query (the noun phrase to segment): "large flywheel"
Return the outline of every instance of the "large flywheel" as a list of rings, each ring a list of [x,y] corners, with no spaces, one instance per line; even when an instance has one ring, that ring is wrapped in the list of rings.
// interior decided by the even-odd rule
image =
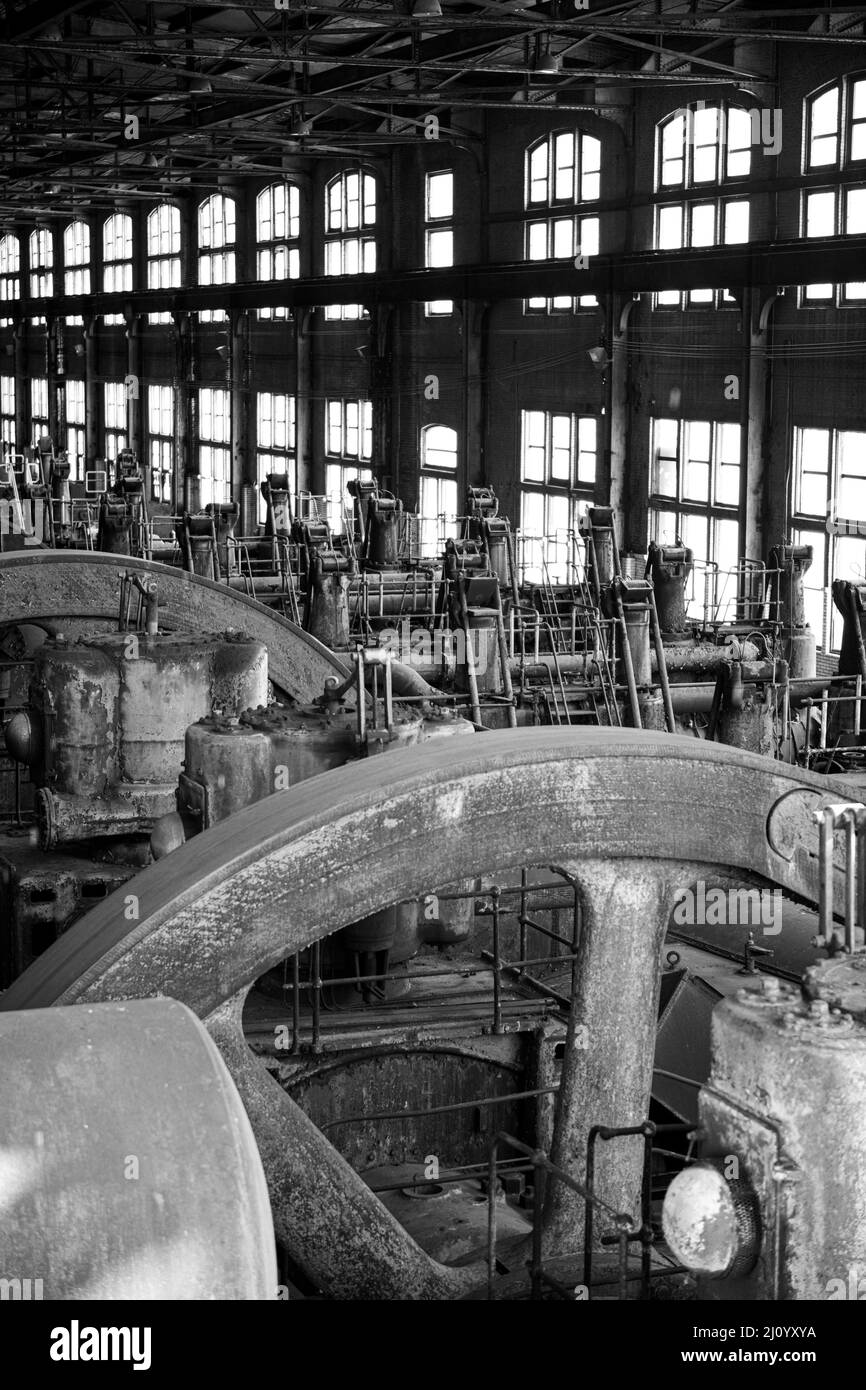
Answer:
[[[320,695],[328,677],[346,678],[349,667],[307,632],[247,595],[184,570],[141,559],[97,552],[36,550],[0,555],[0,629],[30,625],[68,634],[70,622],[90,634],[96,626],[116,627],[122,576],[129,573],[156,584],[161,630],[219,633],[233,627],[267,646],[270,678],[278,692],[306,702]]]
[[[243,1002],[254,980],[287,956],[373,912],[446,883],[555,861],[575,874],[584,896],[585,913],[572,1022],[590,1039],[587,1050],[566,1049],[558,1126],[560,1159],[574,1158],[569,1136],[585,1136],[587,1123],[631,1123],[644,1119],[649,1099],[661,948],[674,895],[697,871],[741,871],[814,903],[818,888],[817,842],[812,811],[845,792],[827,779],[729,748],[673,736],[615,730],[551,729],[488,734],[455,746],[427,746],[344,766],[252,805],[147,869],[79,921],[9,989],[0,1004],[6,1010],[167,994],[186,1003],[203,1019],[230,1066],[253,1126],[267,1173],[276,1232],[300,1268],[331,1298],[458,1298],[484,1279],[484,1268],[445,1268],[422,1251],[251,1053],[241,1028]]]

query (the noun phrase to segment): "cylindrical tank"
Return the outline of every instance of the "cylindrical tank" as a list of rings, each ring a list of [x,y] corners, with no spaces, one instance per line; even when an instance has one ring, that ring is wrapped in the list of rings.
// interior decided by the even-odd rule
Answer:
[[[275,791],[270,742],[266,735],[240,723],[237,719],[209,718],[191,725],[186,731],[184,771],[180,778],[177,796],[179,810],[199,818],[202,830],[217,823],[241,808],[265,797]]]
[[[266,735],[271,742],[274,790],[284,789],[330,768],[339,766],[358,756],[356,709],[334,704],[325,708],[319,705],[275,706],[247,710],[241,717],[241,724]],[[421,716],[396,706],[390,749],[419,743],[422,723]]]
[[[114,634],[82,639],[73,646],[59,639],[45,643],[35,654],[31,703],[42,724],[42,766],[34,768],[34,782],[43,785],[40,819],[45,844],[146,831],[153,819],[170,809],[183,755],[187,727],[216,708],[231,716],[267,697],[267,653],[263,644],[234,636]]]
[[[866,1276],[866,1069],[866,1027],[822,998],[806,1001],[796,987],[767,976],[759,989],[744,989],[719,1004],[712,1017],[713,1064],[708,1084],[700,1098],[700,1125],[705,1134],[703,1156],[726,1156],[730,1174],[746,1180],[758,1198],[763,1236],[756,1264],[742,1276],[716,1280],[707,1286],[707,1295],[726,1299],[821,1300],[850,1297],[847,1288],[852,1270]]]
[[[789,666],[790,679],[815,678],[817,671],[817,645],[815,635],[811,628],[807,627],[791,633],[783,638],[783,655]]]
[[[13,1297],[53,1300],[233,1300],[276,1299],[277,1283],[273,1230],[266,1181],[253,1132],[232,1078],[207,1031],[186,1006],[168,998],[0,1013],[0,1142],[4,1155],[4,1209],[0,1232],[0,1272],[14,1287]]]

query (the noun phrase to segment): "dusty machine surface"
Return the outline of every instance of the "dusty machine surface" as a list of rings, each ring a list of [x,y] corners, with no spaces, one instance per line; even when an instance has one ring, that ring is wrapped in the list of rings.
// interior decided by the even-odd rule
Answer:
[[[804,769],[841,719],[852,749],[859,739],[859,688],[830,707],[831,678],[817,676],[803,619],[802,577],[810,557],[782,547],[765,615],[697,629],[687,617],[692,555],[683,547],[651,547],[645,565],[619,555],[610,511],[594,508],[582,540],[587,556],[573,587],[519,583],[511,531],[489,489],[472,489],[463,536],[449,540],[437,568],[408,563],[406,519],[398,500],[358,484],[353,544],[339,543],[314,516],[292,524],[276,478],[268,493],[274,554],[300,556],[295,618],[232,585],[234,515],[223,507],[182,531],[185,563],[171,567],[133,556],[47,550],[1,557],[5,822],[0,837],[2,1012],[170,996],[200,1016],[233,1075],[267,1176],[282,1291],[325,1299],[820,1297],[836,1263],[865,1256],[859,1224],[842,1225],[845,1205],[865,1202],[858,1165],[862,1011],[854,999],[864,952],[860,895],[862,806],[848,799],[853,782]],[[818,1161],[808,1108],[833,1089],[834,1145],[849,1154],[831,1191],[785,1176]],[[837,737],[825,765],[849,766]],[[734,1178],[718,1159],[737,1157]]]
[[[187,1004],[202,1019],[229,1066],[253,1127],[268,1182],[283,1285],[295,1296],[377,1299],[492,1297],[688,1297],[800,1298],[829,1280],[834,1260],[862,1258],[862,1236],[848,1215],[863,1205],[860,1168],[841,1163],[832,1192],[798,1171],[815,1158],[807,1108],[830,1095],[832,1120],[856,1151],[862,1022],[855,1006],[863,956],[861,921],[849,912],[846,874],[860,850],[858,810],[830,780],[752,754],[645,731],[517,730],[398,748],[293,783],[215,822],[135,876],[135,925],[110,898],[67,931],[2,997],[4,1012],[166,994]],[[756,979],[759,949],[706,971],[689,943],[671,960],[673,909],[695,883],[752,882],[822,909],[813,926],[832,956],[799,986],[778,971]],[[687,1111],[659,1087],[672,1071],[654,1058],[659,1017],[682,992],[687,960],[690,983],[728,998],[714,1012],[712,1049]],[[699,1241],[701,1177],[721,1153],[738,1156],[737,1184],[714,1199],[728,1224],[712,1246],[710,1271]],[[425,907],[454,883],[471,884],[472,920],[457,942],[423,941]],[[395,958],[365,951],[364,928],[393,912]],[[541,1253],[525,1271],[533,1223],[539,1223]],[[415,935],[396,910],[416,904]],[[343,954],[327,962],[324,949],[340,935]],[[269,722],[260,710],[247,726],[258,735]],[[698,1193],[677,1188],[697,1172]],[[743,1031],[764,1045],[746,1050]],[[789,1204],[780,1182],[801,1194]]]

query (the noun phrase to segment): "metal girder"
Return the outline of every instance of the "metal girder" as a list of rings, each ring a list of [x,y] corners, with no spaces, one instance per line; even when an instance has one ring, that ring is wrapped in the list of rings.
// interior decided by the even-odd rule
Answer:
[[[0,555],[0,626],[30,624],[61,632],[70,619],[117,626],[121,577],[130,572],[157,583],[160,626],[170,631],[222,632],[232,627],[267,645],[269,677],[279,692],[306,703],[321,694],[327,678],[345,679],[351,669],[312,636],[264,605],[225,586],[176,568],[149,561],[95,552],[36,550]]]
[[[646,731],[553,729],[487,734],[457,747],[430,745],[335,769],[245,809],[142,872],[133,882],[139,919],[130,925],[126,885],[73,926],[0,999],[1,1010],[167,994],[189,1005],[206,1023],[229,1064],[260,1142],[277,1234],[312,1281],[336,1298],[454,1298],[482,1279],[485,1268],[445,1269],[422,1252],[248,1050],[242,1028],[243,1000],[254,979],[289,955],[376,910],[459,879],[504,877],[524,866],[557,862],[576,875],[586,908],[578,971],[594,990],[577,994],[569,1038],[587,1019],[589,1049],[566,1045],[556,1152],[568,1156],[600,1096],[646,1115],[652,1061],[643,1055],[654,1032],[661,938],[672,898],[703,869],[741,870],[815,902],[820,882],[812,810],[846,794],[833,780],[720,745]],[[553,1209],[549,1237],[562,1228],[562,1207]],[[642,1047],[616,1043],[632,1033]]]
[[[395,271],[339,277],[312,276],[305,279],[73,296],[57,295],[47,302],[28,298],[9,302],[5,310],[23,318],[48,312],[53,317],[131,312],[188,311],[218,308],[240,310],[268,306],[310,306],[347,303],[380,304],[437,299],[500,300],[537,296],[647,292],[666,289],[733,288],[742,285],[799,285],[822,279],[846,281],[861,275],[866,253],[866,233],[852,236],[716,247],[696,250],[623,253],[590,257],[587,269],[578,271],[571,262],[531,262]]]

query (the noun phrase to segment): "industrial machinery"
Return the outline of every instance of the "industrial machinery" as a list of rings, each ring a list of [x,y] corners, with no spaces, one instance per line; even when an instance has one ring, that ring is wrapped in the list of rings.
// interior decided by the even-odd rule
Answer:
[[[501,1282],[504,1297],[525,1264],[529,1226],[488,1187],[497,1238],[495,1271],[484,1259],[486,1229],[454,1261],[405,1208],[467,1189],[466,1163],[452,1173],[447,1129],[440,1126],[434,1151],[420,1121],[391,1100],[408,1052],[416,1071],[438,1048],[474,1063],[476,1084],[483,1057],[510,1078],[490,1095],[449,1101],[443,1071],[418,1108],[430,1125],[444,1108],[453,1126],[464,1104],[484,1116],[480,1147],[498,1177],[505,1152],[523,1154],[522,1180],[539,1173],[539,1133],[546,1152],[548,1198],[533,1214],[543,1227],[542,1262],[533,1261],[533,1287],[572,1289],[588,1274],[585,1296],[616,1290],[600,1243],[612,1232],[626,1253],[624,1297],[680,1288],[683,1281],[641,1202],[645,1161],[657,1126],[650,1116],[656,1012],[671,905],[683,884],[734,873],[787,891],[830,912],[823,939],[839,944],[831,920],[841,912],[852,978],[858,980],[860,940],[846,908],[851,859],[833,782],[755,755],[649,731],[515,731],[396,752],[332,770],[250,805],[143,871],[134,882],[139,917],[132,928],[110,899],[77,924],[6,993],[3,1010],[90,1003],[161,993],[186,1002],[202,1018],[229,1066],[254,1129],[268,1180],[275,1228],[294,1287],[334,1298],[461,1298]],[[310,1010],[269,1000],[256,982],[343,927],[457,877],[474,880],[493,908],[494,948],[488,966],[491,1032],[462,1037],[423,1013],[403,1024],[397,998],[367,1037],[349,1014],[341,1025],[354,1050],[355,1085],[345,1051],[323,1027],[314,1046]],[[710,1091],[741,1085],[745,1115],[767,1114],[769,1187],[760,1185],[765,1141],[757,1118],[726,1143],[754,1188],[752,1252],[773,1270],[778,1239],[803,1268],[802,1278],[778,1284],[778,1297],[799,1297],[828,1272],[827,1250],[854,1261],[863,1257],[862,1234],[847,1221],[847,1206],[830,1192],[822,1207],[823,1233],[814,1249],[797,1234],[818,1208],[770,1203],[780,1183],[810,1182],[810,1204],[818,1200],[819,1176],[797,1177],[807,1159],[805,1074],[792,1075],[790,1049],[816,1048],[826,1082],[840,1088],[840,1126],[862,1107],[857,1025],[844,1019],[851,991],[832,962],[806,984],[819,1008],[776,979],[716,1012],[782,1030],[786,1060],[751,1050],[748,1076],[733,1032],[728,1064],[719,1032]],[[570,1010],[545,1010],[523,1036],[536,1044],[521,1062],[510,1020],[530,999],[501,952],[502,883],[553,861],[562,883],[574,883],[581,903],[576,949],[562,961]],[[374,1187],[399,1114],[420,1132],[409,1193],[436,1159],[434,1192],[415,1191],[398,1207]],[[796,1094],[801,1128],[781,1128],[768,1078],[771,1070]],[[862,1205],[860,1166],[839,1168],[847,1204]],[[830,820],[819,853],[815,808]],[[509,1109],[527,1090],[530,1114]],[[587,1205],[591,1210],[590,1245],[582,1250]],[[506,1165],[500,1172],[514,1194],[520,1185]],[[680,1168],[696,1170],[684,1141]],[[845,838],[841,855],[833,855],[837,825]],[[450,1215],[459,1223],[466,1208],[456,1199]],[[555,1115],[543,1098],[558,1090]],[[437,1228],[450,1219],[440,1205]]]

